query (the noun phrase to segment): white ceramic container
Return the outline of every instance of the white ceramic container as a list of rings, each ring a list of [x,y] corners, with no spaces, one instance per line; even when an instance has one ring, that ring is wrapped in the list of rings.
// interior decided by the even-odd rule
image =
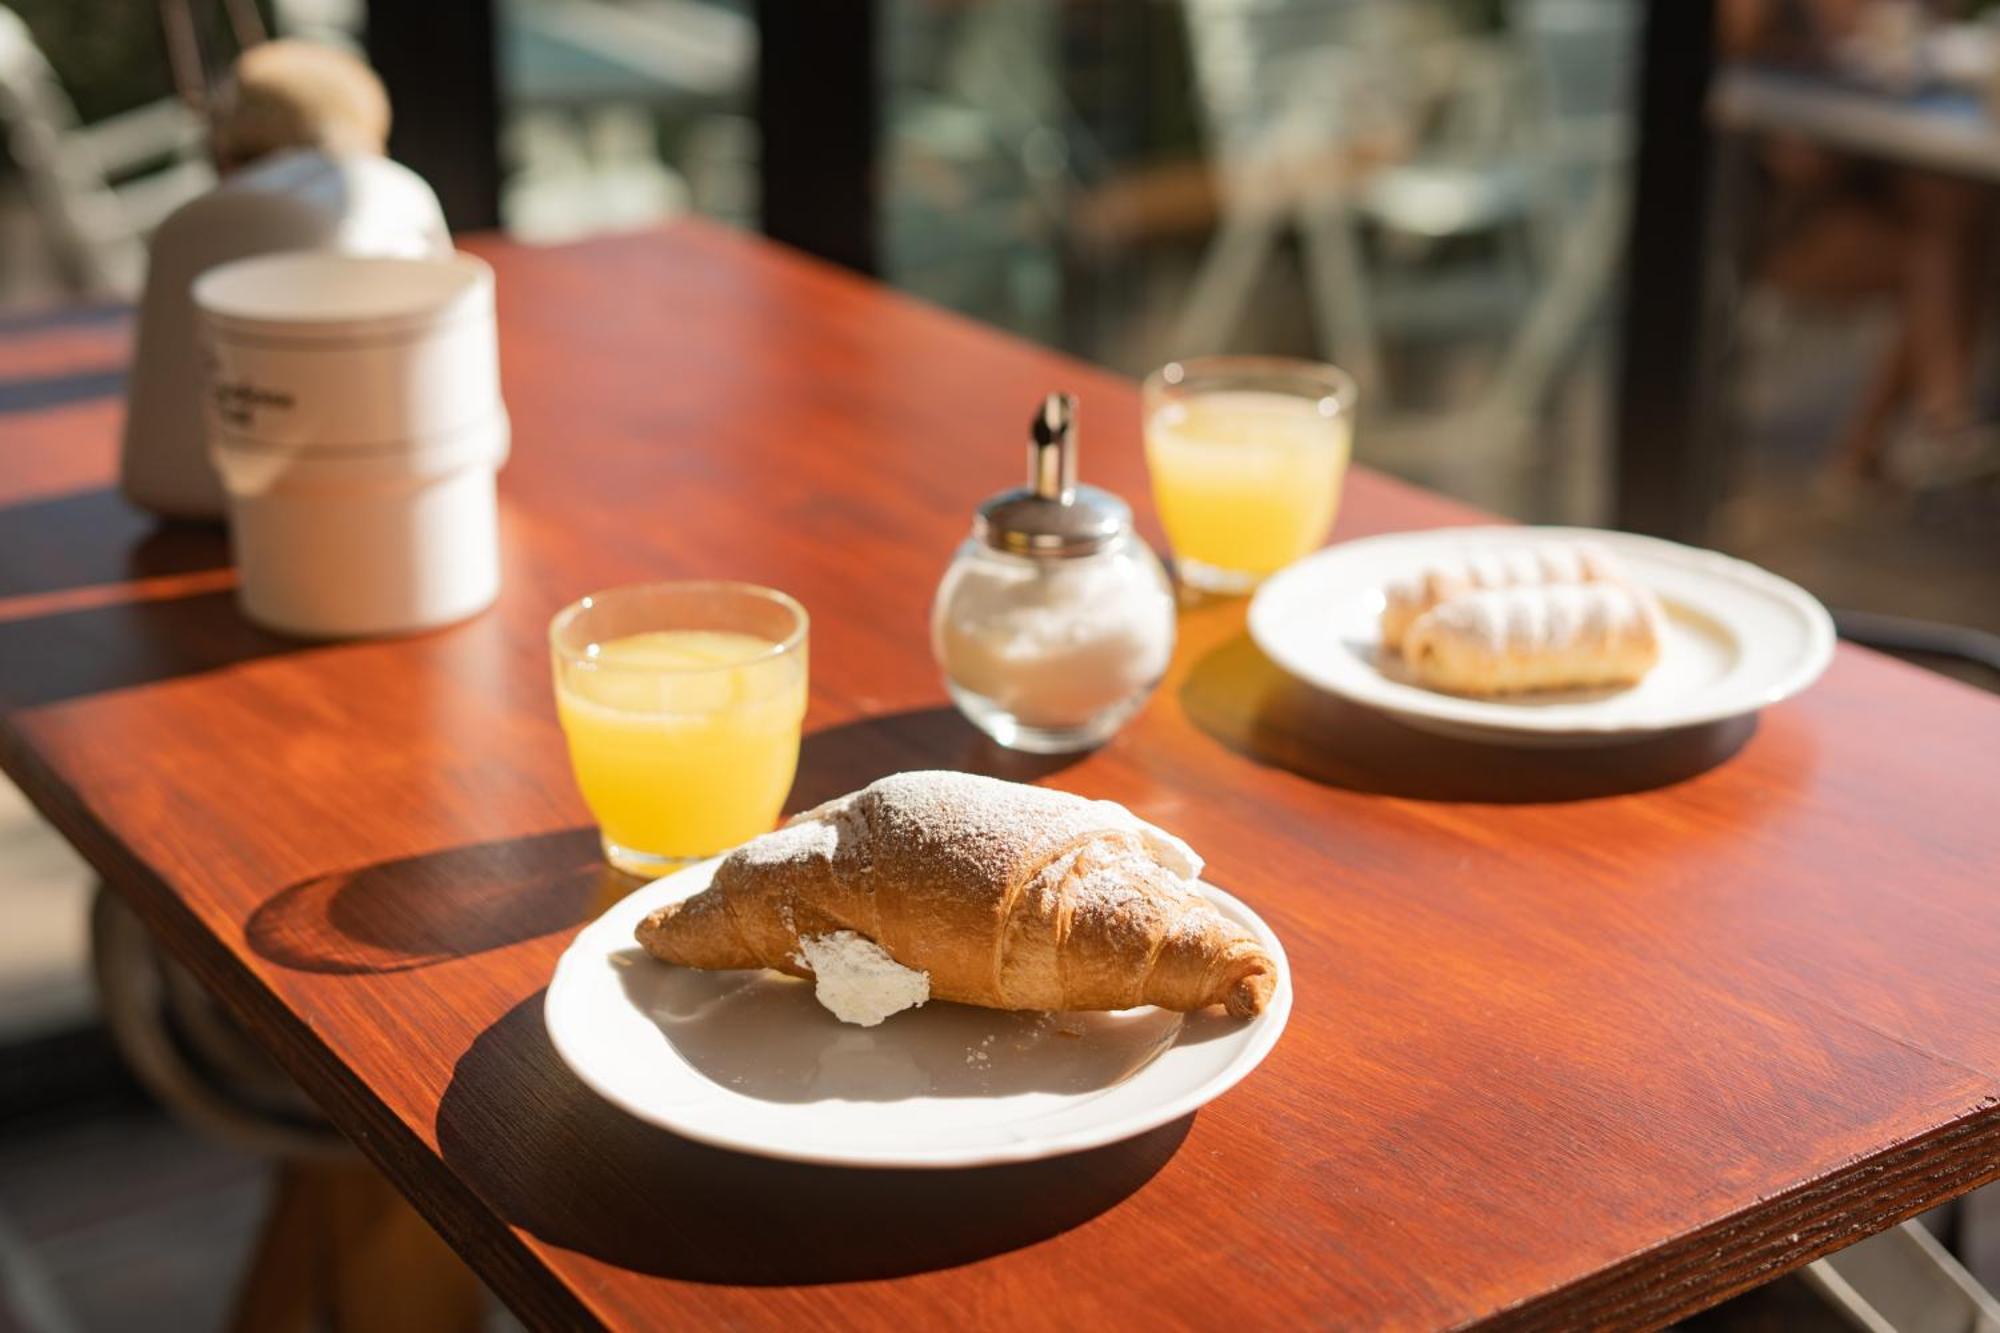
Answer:
[[[404,166],[374,155],[299,149],[270,155],[230,173],[215,189],[184,204],[163,221],[150,239],[146,283],[138,314],[120,459],[121,489],[135,506],[178,519],[222,519],[228,504],[208,455],[203,339],[191,289],[196,279],[221,265],[258,255],[305,250],[415,257],[448,257],[452,248],[441,210],[428,184]]]
[[[273,447],[239,437],[213,437],[211,455],[228,495],[242,609],[252,620],[281,633],[308,638],[349,638],[410,632],[465,619],[492,604],[500,584],[495,477],[509,446],[505,416],[421,448],[315,453]]]
[[[204,275],[193,288],[207,350],[209,454],[226,494],[243,609],[251,619],[280,632],[317,639],[412,632],[462,619],[491,604],[500,584],[494,477],[508,450],[509,426],[499,390],[491,270],[470,255],[409,259],[313,251],[268,255],[227,264]]]
[[[267,255],[219,266],[197,280],[192,291],[204,330],[210,427],[240,437],[315,450],[368,451],[474,427],[492,418],[500,401],[492,274],[486,263],[468,255],[415,259],[316,251]]]

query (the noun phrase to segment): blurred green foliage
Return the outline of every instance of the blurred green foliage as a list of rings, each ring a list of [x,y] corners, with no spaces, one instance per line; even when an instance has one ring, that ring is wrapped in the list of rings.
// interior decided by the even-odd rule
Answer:
[[[25,21],[87,123],[171,94],[173,89],[157,0],[4,0]]]
[[[164,37],[159,0],[0,0],[21,15],[87,123],[175,93]],[[198,22],[207,24],[222,62],[233,57],[235,50],[219,0],[191,0],[190,6]],[[259,0],[258,8],[270,26],[270,0]]]

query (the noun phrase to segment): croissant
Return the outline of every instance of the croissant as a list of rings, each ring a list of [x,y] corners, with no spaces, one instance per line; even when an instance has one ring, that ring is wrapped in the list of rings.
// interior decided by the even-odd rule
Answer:
[[[850,930],[879,946],[898,965],[928,973],[930,996],[989,1008],[1037,1010],[1118,1009],[1148,1004],[1183,1012],[1222,1003],[1233,1016],[1246,1017],[1263,1009],[1277,981],[1273,960],[1249,933],[1217,912],[1192,885],[1202,863],[1184,844],[1109,802],[962,773],[909,771],[813,809],[736,850],[719,865],[707,890],[648,915],[636,932],[645,951],[666,962],[707,969],[769,968],[810,978],[800,944]]]
[[[1419,616],[1404,638],[1403,656],[1418,681],[1433,688],[1468,695],[1496,695],[1537,690],[1636,683],[1659,661],[1662,613],[1651,593],[1624,583],[1588,583],[1577,585],[1526,586],[1466,593]]]
[[[1619,579],[1621,572],[1617,560],[1598,543],[1583,540],[1549,539],[1500,541],[1434,563],[1388,585],[1380,622],[1381,643],[1386,649],[1402,649],[1412,623],[1435,606],[1469,591],[1510,587],[1582,584]]]

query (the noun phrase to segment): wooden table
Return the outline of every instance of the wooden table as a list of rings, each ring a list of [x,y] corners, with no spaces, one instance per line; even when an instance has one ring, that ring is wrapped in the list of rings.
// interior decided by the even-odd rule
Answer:
[[[0,414],[0,756],[7,770],[518,1312],[535,1324],[1040,1328],[1650,1324],[1710,1303],[2000,1174],[2000,706],[1967,688],[1849,647],[1811,693],[1755,719],[1617,752],[1507,753],[1427,737],[1293,686],[1246,641],[1238,602],[1187,611],[1172,673],[1142,718],[1102,750],[1070,764],[999,753],[947,710],[924,639],[928,597],[978,498],[1018,477],[1024,421],[1046,389],[1082,395],[1085,474],[1145,504],[1133,387],[739,236],[691,224],[661,235],[542,251],[476,243],[496,265],[516,454],[503,479],[506,592],[498,609],[456,629],[398,641],[305,645],[257,632],[235,614],[223,544],[212,532],[150,529],[108,492],[118,408],[106,397]],[[601,869],[551,713],[543,626],[556,607],[591,587],[680,575],[733,575],[791,589],[814,613],[812,704],[795,807],[909,766],[966,766],[1117,799],[1189,839],[1288,942],[1299,997],[1289,1030],[1264,1068],[1203,1112],[1131,1142],[1052,1163],[958,1173],[845,1172],[735,1157],[642,1126],[594,1099],[555,1059],[540,1023],[541,989],[567,939],[626,886]],[[1364,471],[1354,477],[1339,536],[1467,521],[1473,512]],[[0,335],[0,381],[60,372],[61,330]]]

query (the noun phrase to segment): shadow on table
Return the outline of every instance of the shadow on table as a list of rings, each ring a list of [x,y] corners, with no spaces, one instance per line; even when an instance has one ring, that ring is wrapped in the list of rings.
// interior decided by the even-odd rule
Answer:
[[[604,865],[595,828],[589,827],[427,853],[323,875],[285,888],[256,909],[247,927],[249,944],[260,957],[292,969],[326,973],[379,973],[414,969],[551,934],[590,919],[638,883]],[[1043,758],[1003,751],[947,707],[883,715],[829,727],[805,738],[788,812],[806,809],[893,772],[922,767],[950,767],[1025,779],[1063,767],[1075,757]],[[0,625],[0,651],[4,651],[8,626]]]
[[[313,645],[266,632],[247,621],[236,604],[226,532],[220,524],[163,523],[131,507],[109,487],[0,507],[0,707],[27,708],[183,677]],[[79,589],[101,589],[91,604],[51,610],[34,598]],[[182,577],[186,583],[135,595],[120,586],[134,581]]]
[[[638,883],[604,864],[595,828],[579,828],[416,855],[320,876],[290,886],[264,902],[252,915],[245,930],[251,949],[264,959],[295,970],[338,974],[409,971],[555,933],[590,919]]]
[[[1479,803],[1544,803],[1594,798],[1660,788],[1697,775],[1735,755],[1757,728],[1754,715],[1606,747],[1548,749],[1481,744],[1425,733],[1295,680],[1264,656],[1247,634],[1238,634],[1197,661],[1179,690],[1186,716],[1218,742],[1247,757],[1321,783],[1365,793],[1415,799]]]
[[[226,589],[174,597],[122,602],[10,619],[0,605],[0,708],[28,708],[205,673],[269,656],[311,649],[320,645],[271,634],[249,623],[239,611],[234,592]]]
[[[113,488],[106,487],[0,506],[0,599],[172,575],[225,570],[232,564],[225,528],[219,523],[163,522],[130,505]]]
[[[809,1166],[743,1155],[704,1146],[642,1123],[595,1097],[561,1064],[546,1035],[538,992],[485,1031],[459,1061],[439,1107],[435,1133],[443,1160],[508,1222],[546,1243],[630,1270],[682,1281],[748,1285],[783,1285],[881,1279],[952,1266],[1036,1243],[1080,1225],[1136,1192],[1170,1160],[1192,1123],[1192,1115],[1123,1143],[1042,1162],[954,1171],[893,1171]]]
[[[941,706],[863,718],[825,728],[804,737],[798,773],[786,810],[790,813],[811,808],[890,774],[911,769],[953,769],[1019,781],[1031,781],[1073,765],[1087,754],[1035,755],[1005,749],[974,727],[951,706]]]

